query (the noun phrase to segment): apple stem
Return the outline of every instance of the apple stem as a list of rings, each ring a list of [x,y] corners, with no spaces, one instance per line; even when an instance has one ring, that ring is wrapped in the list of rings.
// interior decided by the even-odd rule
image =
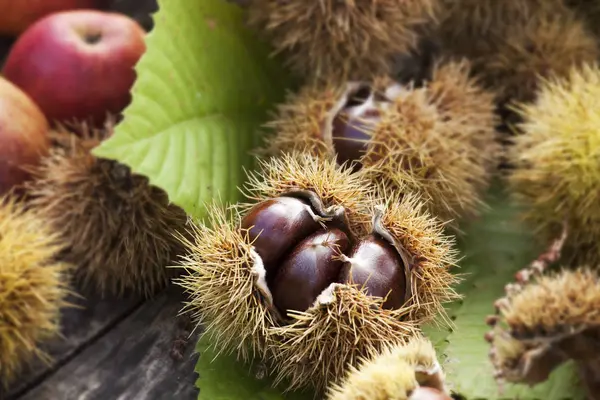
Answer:
[[[102,34],[100,33],[93,33],[89,34],[86,34],[84,37],[85,42],[88,44],[93,45],[98,43],[102,37]]]

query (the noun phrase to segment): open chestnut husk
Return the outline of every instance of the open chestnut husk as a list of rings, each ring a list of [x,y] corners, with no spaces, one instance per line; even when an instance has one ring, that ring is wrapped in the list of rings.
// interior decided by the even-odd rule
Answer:
[[[598,376],[600,376],[600,319],[597,311],[600,304],[600,277],[594,268],[584,264],[575,269],[563,269],[544,275],[531,271],[527,273],[519,273],[517,282],[507,285],[507,294],[495,302],[496,314],[488,317],[487,322],[491,329],[485,336],[491,346],[489,354],[494,370],[494,375],[499,383],[507,382],[532,386],[545,382],[558,367],[568,362],[573,362],[577,367],[581,381],[591,399],[598,399]]]
[[[443,316],[443,303],[456,297],[452,287],[457,279],[448,271],[456,259],[452,239],[443,235],[441,223],[427,215],[417,196],[407,193],[391,199],[378,198],[374,187],[362,177],[340,166],[332,158],[323,158],[300,152],[291,152],[280,157],[261,161],[258,172],[250,173],[244,192],[251,201],[226,209],[218,205],[211,206],[209,222],[193,226],[193,240],[183,240],[189,250],[180,266],[190,272],[175,281],[191,294],[186,308],[201,320],[219,351],[233,351],[246,360],[258,356],[278,381],[285,380],[289,390],[310,385],[319,391],[342,378],[349,365],[356,365],[359,359],[378,352],[385,343],[404,343],[416,334],[421,323]],[[385,261],[385,269],[378,268],[381,261]]]
[[[445,220],[476,216],[482,205],[482,195],[495,170],[499,148],[496,127],[498,123],[494,94],[484,89],[471,74],[471,66],[467,60],[456,61],[439,59],[434,62],[430,76],[422,82],[411,81],[402,83],[387,76],[380,76],[369,81],[351,81],[344,83],[309,84],[280,104],[274,118],[265,125],[267,132],[265,143],[256,153],[273,157],[290,150],[300,150],[335,158],[338,163],[364,175],[378,185],[394,191],[407,189],[416,193],[426,200],[432,213]]]

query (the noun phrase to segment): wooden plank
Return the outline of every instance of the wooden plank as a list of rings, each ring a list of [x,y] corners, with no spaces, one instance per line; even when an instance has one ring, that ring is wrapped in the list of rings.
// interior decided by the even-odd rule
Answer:
[[[147,302],[108,333],[47,379],[20,398],[20,400],[126,400],[197,399],[197,390],[194,384],[196,377],[194,369],[197,358],[193,351],[197,338],[197,332],[190,337],[191,325],[189,318],[176,317],[182,305],[183,296],[178,287],[172,286],[156,298]]]
[[[97,294],[79,291],[83,297],[71,298],[70,302],[78,306],[78,308],[69,308],[64,310],[61,320],[62,329],[61,333],[63,337],[50,341],[43,346],[44,350],[54,358],[50,365],[40,362],[35,362],[22,372],[14,385],[9,388],[8,393],[0,393],[0,399],[6,398],[10,399],[15,398],[33,386],[37,384],[47,376],[77,355],[81,348],[97,339],[118,322],[131,313],[142,304],[142,300],[133,296],[119,298],[107,296],[103,299]]]

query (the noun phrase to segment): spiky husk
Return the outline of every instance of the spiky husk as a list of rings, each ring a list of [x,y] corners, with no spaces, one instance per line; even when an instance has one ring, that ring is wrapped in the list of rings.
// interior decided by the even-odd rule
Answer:
[[[539,77],[566,76],[572,66],[580,66],[589,62],[594,62],[600,57],[600,50],[596,41],[583,22],[568,10],[560,13],[544,13],[534,15],[526,24],[514,26],[508,29],[502,40],[494,48],[492,53],[483,55],[476,62],[486,84],[500,92],[502,101],[532,101],[535,97],[537,89],[541,81]]]
[[[597,107],[597,100],[600,95],[600,70],[596,64],[572,69],[568,77],[550,79],[545,82],[535,103],[519,105],[516,109],[524,121],[519,126],[520,134],[514,138],[514,145],[508,149],[508,158],[514,168],[507,179],[514,198],[526,207],[522,217],[530,224],[541,239],[548,242],[560,235],[564,221],[569,228],[565,254],[573,264],[597,264],[600,260],[600,249],[597,245],[600,235],[600,209],[596,203],[596,194],[600,186],[600,161],[597,156],[597,149],[600,142],[600,114]]]
[[[512,0],[501,1],[491,0],[444,0],[440,8],[441,21],[439,31],[439,38],[446,53],[469,57],[474,62],[474,72],[481,75],[486,86],[498,92],[501,103],[513,101],[529,101],[534,99],[540,76],[546,77],[552,74],[567,74],[569,66],[597,60],[599,53],[599,49],[584,23],[574,12],[566,6],[564,0],[530,0],[526,1]]]
[[[372,216],[367,213],[364,207],[373,201],[373,190],[368,181],[346,169],[338,166],[333,158],[315,155],[301,151],[289,151],[277,157],[260,160],[258,170],[249,174],[243,189],[245,196],[253,202],[247,203],[241,203],[239,207],[242,213],[258,202],[278,196],[294,190],[310,190],[318,196],[326,207],[335,206],[343,206],[349,221],[351,230],[357,235],[363,234]]]
[[[321,295],[316,304],[305,312],[287,312],[292,321],[284,326],[274,327],[270,330],[271,336],[269,351],[277,381],[285,381],[289,391],[310,384],[318,392],[324,391],[328,385],[339,382],[344,376],[350,366],[357,366],[362,358],[374,356],[391,344],[404,344],[418,332],[418,326],[405,318],[409,312],[408,308],[390,311],[382,309],[383,299],[369,296],[363,291],[351,286],[334,284]]]
[[[406,191],[402,193],[396,192],[384,197],[385,203],[376,206],[382,210],[381,224],[394,237],[409,256],[410,268],[409,276],[412,296],[408,303],[411,307],[409,312],[410,320],[415,321],[420,324],[433,318],[446,324],[451,324],[445,313],[444,304],[460,298],[453,288],[459,281],[459,277],[451,272],[451,268],[456,267],[458,259],[458,252],[455,247],[455,238],[444,233],[444,224],[425,210],[425,203],[416,195]]]
[[[555,274],[538,278],[536,282],[526,286],[497,305],[502,319],[494,329],[492,339],[494,361],[501,377],[512,382],[524,382],[532,384],[545,380],[553,369],[570,359],[583,363],[597,359],[597,349],[600,344],[600,319],[597,311],[600,306],[600,280],[597,274],[584,265],[575,271],[565,270]]]
[[[371,197],[370,186],[359,178],[335,164],[334,160],[317,158],[301,152],[293,152],[268,160],[261,160],[257,170],[249,173],[245,188],[246,197],[251,201],[231,206],[227,212],[215,205],[210,210],[208,224],[194,226],[192,234],[193,240],[184,240],[188,253],[180,265],[189,273],[174,281],[191,295],[185,309],[206,325],[206,332],[212,337],[215,348],[219,351],[232,351],[245,360],[264,353],[268,336],[267,328],[279,324],[279,319],[259,283],[260,269],[256,269],[256,255],[253,255],[252,245],[246,231],[240,229],[242,218],[254,204],[296,190],[309,190],[318,195],[326,207],[333,206],[343,206],[351,226],[357,235],[366,233],[370,217],[366,214]]]
[[[444,273],[453,256],[448,239],[441,235],[440,228],[427,214],[421,214],[416,197],[392,198],[383,223],[414,256],[417,291],[432,290],[431,294],[419,294],[419,301],[394,311],[381,308],[385,299],[370,296],[355,286],[333,284],[319,296],[315,304],[305,312],[288,312],[286,319],[274,308],[264,278],[264,270],[245,229],[241,229],[241,219],[255,203],[294,191],[308,190],[316,194],[326,207],[343,205],[351,229],[357,237],[370,234],[375,205],[374,188],[360,176],[337,164],[333,158],[313,156],[308,153],[294,151],[261,161],[258,170],[249,174],[245,188],[246,197],[251,201],[229,207],[228,211],[216,206],[210,208],[208,224],[195,226],[192,240],[184,241],[189,252],[180,265],[189,273],[174,281],[191,295],[185,308],[204,324],[218,351],[234,352],[247,361],[258,354],[268,365],[277,382],[286,381],[288,390],[311,385],[321,392],[330,383],[342,378],[349,365],[356,365],[360,358],[377,354],[386,344],[403,343],[418,332],[419,324],[430,317],[438,303],[453,297],[449,288],[455,278]],[[439,263],[439,271],[433,269],[435,261]],[[413,309],[427,307],[427,312]]]
[[[401,89],[392,106],[385,110],[379,124],[365,132],[371,139],[360,162],[363,166],[360,173],[368,180],[392,187],[408,187],[429,201],[433,213],[443,219],[475,216],[482,205],[480,194],[487,186],[495,166],[498,149],[495,127],[497,123],[493,93],[482,89],[476,79],[470,77],[470,66],[467,61],[439,60],[434,66],[431,79],[418,89],[408,86]],[[347,89],[345,85],[328,84],[322,87],[309,85],[289,97],[286,103],[279,106],[277,115],[267,126],[272,133],[267,138],[267,144],[261,153],[271,155],[298,149],[315,154],[332,157],[335,151],[332,142],[324,138],[324,126],[331,123],[333,109]],[[372,81],[374,90],[383,93],[392,82],[388,77],[378,77]]]
[[[68,275],[71,271],[70,265],[54,259],[63,247],[59,237],[42,218],[33,211],[25,209],[24,205],[9,197],[1,197],[0,202],[0,380],[4,387],[11,383],[24,365],[37,358],[47,361],[50,357],[38,347],[42,342],[56,336],[60,329],[60,308],[68,305],[65,297],[69,294]]]
[[[283,152],[301,151],[317,155],[333,157],[335,153],[332,145],[324,140],[324,124],[330,124],[333,118],[332,111],[347,91],[347,86],[343,84],[339,85],[328,82],[321,84],[307,84],[298,91],[289,93],[284,103],[277,105],[277,111],[270,121],[265,124],[265,128],[268,130],[263,148],[258,149],[258,153],[262,155],[272,155],[276,156]]]
[[[376,74],[389,73],[394,55],[408,52],[417,45],[418,31],[424,25],[435,21],[434,17],[437,0],[428,0],[401,2],[394,0],[327,0],[306,2],[302,0],[293,0],[282,3],[276,0],[251,0],[248,9],[250,25],[268,38],[277,53],[283,53],[287,63],[293,71],[310,79],[326,80],[367,79]]]
[[[447,50],[464,56],[475,57],[484,52],[490,52],[493,45],[502,39],[503,35],[513,27],[525,24],[536,15],[549,12],[556,13],[564,10],[563,0],[504,0],[500,1],[494,0],[441,0],[439,7],[439,25],[438,30],[439,38]]]
[[[444,390],[444,376],[437,360],[436,353],[431,342],[424,338],[417,336],[407,343],[393,346],[386,346],[377,356],[362,359],[358,366],[352,366],[342,382],[331,387],[328,394],[327,400],[387,400],[392,399],[407,400],[415,389],[421,385],[438,388]]]
[[[450,287],[457,280],[446,269],[453,264],[455,254],[451,248],[452,241],[441,233],[443,225],[422,211],[422,205],[415,196],[406,195],[390,198],[383,223],[416,260],[413,285],[417,294],[414,303],[394,312],[380,309],[381,299],[372,298],[355,288],[343,285],[334,290],[329,303],[314,307],[303,313],[289,313],[292,323],[270,329],[271,344],[269,353],[274,362],[273,370],[277,372],[277,380],[286,380],[290,389],[311,383],[318,390],[324,389],[328,383],[340,379],[348,364],[354,365],[361,356],[375,354],[386,341],[397,342],[405,340],[413,334],[419,323],[442,311],[441,303],[455,297]],[[366,233],[371,231],[375,200],[371,196],[371,186],[349,170],[338,166],[332,157],[320,157],[301,152],[290,152],[261,162],[261,172],[251,177],[247,186],[251,198],[259,201],[296,189],[311,189],[317,193],[326,205],[344,205],[351,222],[359,222],[357,232]]]
[[[131,290],[148,296],[165,286],[172,274],[166,267],[184,248],[174,234],[183,230],[187,222],[187,217],[183,210],[170,203],[166,192],[148,183],[147,177],[132,173],[127,166],[111,160],[95,158],[89,151],[112,133],[112,125],[105,130],[92,130],[80,127],[78,136],[66,130],[61,131],[62,139],[57,138],[52,152],[35,172],[36,178],[28,188],[32,197],[31,204],[41,212],[62,235],[69,248],[63,253],[64,259],[79,266],[75,275],[85,284],[93,286],[104,292],[120,294]]]
[[[479,87],[476,81],[468,77],[469,65],[466,61],[456,62],[439,62],[434,69],[432,79],[421,88],[408,89],[398,92],[391,107],[383,113],[382,119],[372,134],[371,145],[366,154],[361,173],[374,182],[380,183],[392,189],[406,185],[409,190],[418,194],[429,202],[429,208],[433,214],[444,220],[461,217],[467,218],[477,215],[483,204],[480,193],[488,186],[497,153],[495,108],[493,95]]]
[[[520,293],[512,298],[510,306],[502,310],[503,316],[515,336],[523,336],[528,337],[542,334],[549,335],[563,333],[571,328],[579,328],[585,326],[600,326],[600,315],[597,311],[600,307],[600,281],[597,274],[585,266],[573,271],[565,270],[560,273],[539,278],[536,283],[528,286]]]
[[[479,79],[472,75],[472,63],[466,59],[441,59],[435,63],[431,80],[427,84],[426,89],[431,102],[435,105],[443,120],[454,121],[464,133],[464,139],[472,145],[477,151],[482,153],[480,164],[491,170],[496,167],[496,157],[499,147],[496,141],[495,126],[500,122],[495,112],[495,102],[497,93],[483,88]]]
[[[239,229],[240,216],[232,209],[228,212],[215,204],[208,207],[208,225],[192,224],[192,238],[182,237],[182,241],[189,251],[182,259],[179,266],[185,269],[186,274],[174,279],[174,283],[184,288],[190,296],[183,310],[190,313],[195,320],[203,326],[217,352],[234,352],[245,361],[264,354],[268,327],[276,323],[270,307],[256,285],[258,274],[253,268],[255,261],[252,251],[252,245],[247,233]]]

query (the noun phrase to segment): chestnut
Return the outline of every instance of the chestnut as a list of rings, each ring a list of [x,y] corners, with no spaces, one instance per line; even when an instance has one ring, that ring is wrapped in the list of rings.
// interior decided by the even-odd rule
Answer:
[[[288,252],[298,243],[307,236],[316,231],[321,227],[309,204],[298,198],[282,196],[260,202],[254,206],[241,221],[241,228],[248,230],[249,237],[261,258],[268,276],[274,273],[284,255]]]
[[[356,162],[353,169],[358,170],[361,166],[358,162],[366,152],[371,137],[368,132],[378,123],[381,114],[373,100],[373,96],[369,88],[363,87],[353,96],[349,98],[344,108],[337,113],[332,122],[332,140],[335,148],[337,160],[339,164]]]
[[[337,162],[340,164],[356,162],[366,153],[367,149],[368,141],[371,137],[366,133],[370,125],[363,121],[353,118],[345,112],[339,114],[334,118],[332,128],[332,137],[336,152]],[[357,169],[361,166],[357,165]]]
[[[351,250],[348,257],[343,257],[345,262],[340,271],[340,282],[345,283],[352,283],[365,288],[367,293],[372,296],[387,298],[383,305],[384,308],[397,309],[404,305],[407,287],[403,262],[394,247],[382,238],[372,234],[356,243]]]
[[[342,230],[335,228],[328,230],[321,230],[309,236],[298,244],[282,264],[277,273],[271,288],[274,303],[283,313],[287,310],[305,311],[313,304],[319,294],[332,283],[337,281],[343,261],[337,257],[349,248],[350,244],[349,238]]]

